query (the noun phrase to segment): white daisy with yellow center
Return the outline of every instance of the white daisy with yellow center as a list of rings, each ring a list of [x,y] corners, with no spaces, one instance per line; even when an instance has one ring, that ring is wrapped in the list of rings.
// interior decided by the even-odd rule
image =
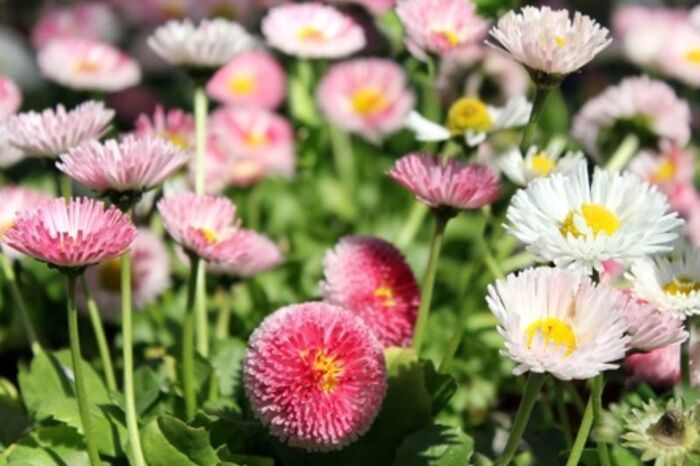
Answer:
[[[617,368],[616,362],[623,358],[628,346],[629,337],[625,335],[626,325],[621,312],[622,301],[618,291],[603,285],[596,285],[585,275],[579,271],[547,267],[526,270],[497,281],[488,287],[487,304],[499,321],[498,330],[505,340],[505,354],[517,363],[514,374],[519,375],[529,371],[540,373],[549,373],[562,380],[591,378],[603,371]]]
[[[507,212],[507,229],[543,261],[550,261],[560,266],[577,266],[590,273],[593,268],[601,270],[603,261],[610,259],[626,262],[671,249],[669,243],[677,237],[676,229],[684,223],[675,212],[669,212],[668,198],[632,173],[609,173],[596,168],[591,180],[584,160],[569,174],[555,173],[546,178],[534,180],[524,189],[519,190],[513,197]]]
[[[522,126],[528,122],[533,105],[521,96],[510,100],[504,107],[492,107],[475,97],[464,97],[453,103],[449,110],[446,124],[444,126],[431,121],[414,111],[408,114],[405,125],[408,129],[414,132],[418,141],[429,142],[442,141],[457,137],[463,137],[468,146],[475,146],[483,143],[489,133]]]
[[[585,159],[581,151],[563,153],[564,145],[561,141],[554,141],[545,149],[540,149],[535,146],[530,147],[525,155],[516,147],[508,151],[497,160],[497,164],[508,179],[520,186],[524,186],[534,179],[546,177],[553,173],[569,173],[577,167],[579,162]]]

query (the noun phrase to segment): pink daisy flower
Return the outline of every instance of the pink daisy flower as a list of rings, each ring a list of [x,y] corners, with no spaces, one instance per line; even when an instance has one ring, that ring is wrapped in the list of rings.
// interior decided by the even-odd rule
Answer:
[[[318,94],[318,101],[327,118],[346,130],[358,133],[370,140],[376,140],[401,128],[408,113],[412,110],[414,102],[413,94],[408,88],[406,77],[401,67],[392,61],[372,58],[347,61],[333,66],[323,78],[319,85]]]
[[[113,205],[106,209],[102,202],[86,198],[73,198],[68,204],[62,199],[52,199],[41,203],[33,209],[24,212],[16,218],[15,223],[5,231],[4,238],[5,243],[20,252],[59,268],[80,269],[121,255],[128,251],[138,232],[127,216]]]
[[[110,6],[99,2],[88,2],[62,7],[53,7],[44,12],[32,29],[31,35],[32,43],[38,50],[54,39],[71,37],[106,41],[110,42],[116,39],[119,33],[119,26],[117,18]]]
[[[158,105],[155,110],[152,116],[141,114],[135,123],[135,133],[140,136],[150,135],[160,137],[169,141],[182,150],[191,150],[194,146],[194,116],[179,109],[171,109],[166,112],[161,105]]]
[[[101,143],[97,141],[90,141],[71,149],[60,157],[57,168],[84,185],[99,193],[141,193],[156,187],[188,161],[189,156],[174,145],[161,138],[149,136],[143,137],[129,135],[118,141],[114,139]]]
[[[342,239],[334,249],[327,252],[324,258],[324,280],[321,285],[324,299],[329,302],[345,308],[358,315],[370,328],[385,347],[394,346],[408,346],[412,343],[413,332],[420,300],[420,292],[415,277],[400,251],[390,243],[375,237],[349,236]]]
[[[246,392],[256,415],[272,434],[294,446],[311,451],[323,451],[339,449],[355,440],[368,430],[379,411],[386,391],[386,369],[381,345],[366,325],[360,319],[344,309],[325,303],[311,302],[282,308],[265,319],[251,336],[244,362],[244,379]]]
[[[5,186],[0,189],[0,244],[4,243],[4,232],[9,228],[14,225],[16,219],[19,214],[35,207],[41,203],[50,199],[49,196],[41,192],[17,186]],[[14,259],[22,255],[6,245],[2,248],[4,253]]]
[[[0,75],[0,122],[5,120],[10,116],[18,111],[22,102],[22,96],[21,92],[13,80],[6,76]]]
[[[207,261],[222,261],[229,257],[229,251],[235,251],[236,243],[236,234],[239,228],[235,217],[236,209],[235,205],[225,197],[200,195],[188,192],[165,197],[158,202],[157,207],[163,219],[165,228],[173,239],[190,254],[194,254]]]
[[[136,61],[116,48],[106,43],[88,39],[70,38],[53,40],[40,50],[38,56],[38,61],[41,72],[47,78],[64,86],[78,90],[86,90],[108,92],[115,92],[138,84],[141,78],[141,69]]]
[[[470,0],[403,0],[398,3],[396,11],[407,33],[406,43],[410,52],[420,60],[426,60],[430,53],[442,56],[454,51],[480,43],[486,34],[487,28],[486,22],[477,15],[475,5]]]
[[[696,88],[700,87],[700,28],[693,27],[687,23],[670,31],[667,41],[660,57],[660,69],[667,75],[675,78],[692,87]]]
[[[68,111],[60,103],[55,109],[47,109],[40,113],[32,111],[11,116],[7,123],[7,127],[10,134],[10,143],[29,156],[54,158],[74,147],[86,141],[98,139],[107,132],[114,114],[112,110],[107,108],[100,102],[88,101]]]
[[[498,198],[499,186],[498,178],[492,170],[484,166],[464,163],[453,158],[445,159],[427,154],[409,154],[398,160],[387,174],[395,181],[413,193],[417,199],[433,208],[448,207],[458,209],[475,209],[489,204]]]
[[[626,357],[624,363],[624,369],[629,375],[628,382],[632,384],[636,384],[645,382],[655,387],[664,388],[668,388],[672,387],[680,382],[681,375],[680,366],[680,344],[676,344],[654,350],[647,353],[640,353],[632,354]]]
[[[206,89],[208,94],[217,101],[226,104],[260,107],[272,110],[280,106],[286,97],[286,78],[284,70],[274,57],[267,51],[259,49],[241,53],[216,72],[207,85]]]
[[[223,261],[210,263],[206,269],[211,272],[248,278],[276,267],[281,264],[284,258],[279,248],[271,239],[252,230],[240,229],[235,236],[234,245],[228,251]]]
[[[273,47],[287,54],[304,58],[325,58],[329,59],[345,57],[361,50],[366,44],[365,34],[360,26],[351,18],[332,7],[310,2],[305,3],[281,5],[270,10],[262,21],[262,31],[268,43]]]
[[[132,294],[133,306],[137,309],[141,309],[156,300],[170,284],[170,263],[166,248],[162,240],[148,230],[140,228],[132,246],[130,256],[132,271]],[[90,289],[102,315],[111,322],[118,322],[121,309],[121,262],[117,257],[103,262],[87,270],[86,277]]]
[[[623,316],[628,326],[627,332],[631,337],[629,345],[633,348],[643,351],[649,351],[675,344],[679,344],[688,339],[688,333],[685,329],[685,320],[672,313],[660,311],[650,304],[643,301],[628,297],[621,293],[621,299],[627,302],[621,307]]]

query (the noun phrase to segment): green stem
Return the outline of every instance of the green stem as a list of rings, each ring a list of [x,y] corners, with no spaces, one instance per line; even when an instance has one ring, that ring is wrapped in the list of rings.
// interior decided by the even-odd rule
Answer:
[[[610,172],[618,171],[624,168],[632,157],[636,154],[639,147],[639,140],[637,136],[633,134],[628,134],[620,144],[605,166],[605,169]]]
[[[682,389],[686,390],[691,388],[691,372],[689,350],[689,338],[681,345],[681,358],[680,362],[681,372],[681,385]]]
[[[196,297],[195,296],[196,334],[197,350],[204,358],[208,357],[209,351],[209,331],[207,305],[206,282],[206,263],[200,260],[197,270]]]
[[[566,466],[576,466],[578,465],[591,430],[594,418],[593,409],[593,397],[590,397],[586,406],[582,420],[573,446],[566,464]]]
[[[231,311],[230,300],[226,293],[226,291],[222,286],[216,291],[215,298],[216,304],[219,310],[217,318],[216,329],[215,335],[218,340],[224,340],[229,336],[229,332],[231,316]]]
[[[458,349],[464,334],[464,322],[467,314],[466,310],[462,310],[459,314],[457,320],[454,330],[454,332],[450,340],[444,353],[437,372],[446,373],[447,369],[452,361]]]
[[[191,269],[187,292],[187,301],[183,325],[182,344],[182,382],[185,400],[186,414],[187,420],[191,419],[195,416],[197,409],[197,404],[195,391],[194,368],[194,335],[195,303],[196,285],[200,260],[197,256],[191,254]]]
[[[552,89],[549,87],[537,86],[534,98],[532,112],[528,122],[523,131],[520,145],[520,149],[523,154],[527,151],[532,144],[537,126],[539,120],[543,111],[545,103]]]
[[[445,229],[450,217],[438,214],[434,214],[435,221],[428,262],[422,284],[421,298],[414,335],[413,344],[414,351],[419,354],[427,330],[427,326],[430,307],[441,247]]]
[[[90,464],[93,466],[100,466],[101,464],[96,441],[92,427],[88,398],[83,371],[83,363],[81,355],[78,319],[78,313],[75,298],[76,276],[70,273],[66,273],[68,323],[70,347],[76,394],[80,417],[87,447]]]
[[[505,466],[509,464],[517,449],[540,391],[546,379],[545,374],[531,372],[528,378],[526,388],[515,418],[506,446],[498,459],[494,462],[494,466]]]
[[[13,300],[19,311],[19,313],[25,332],[33,354],[36,355],[42,352],[42,348],[39,342],[22,294],[19,288],[11,259],[3,251],[2,256],[2,265],[4,274],[9,285]]]
[[[70,201],[72,194],[72,182],[71,178],[66,174],[61,175],[60,184],[61,194],[66,202]]]
[[[204,194],[205,174],[205,164],[207,121],[208,103],[205,91],[202,86],[197,86],[194,90],[195,135],[195,192],[198,194]]]
[[[354,156],[351,137],[348,133],[334,125],[329,125],[329,133],[332,147],[335,166],[339,177],[348,196],[352,199],[355,194],[356,177]]]
[[[602,403],[602,395],[604,387],[604,374],[601,373],[593,379],[593,388],[592,392],[594,425],[599,425],[602,415],[603,410]],[[601,466],[611,466],[609,450],[606,443],[601,441],[597,441],[596,445],[599,458],[599,462]]]
[[[136,411],[133,372],[132,306],[131,287],[131,262],[129,253],[125,253],[121,258],[122,327],[123,349],[123,387],[125,402],[126,420],[129,438],[129,442],[132,453],[132,458],[136,466],[146,466],[141,447],[138,426],[138,419]]]
[[[98,306],[91,292],[84,274],[80,277],[82,289],[85,295],[86,302],[88,311],[97,343],[103,367],[106,385],[110,391],[117,391],[117,385],[111,356]]]
[[[412,243],[429,210],[428,206],[420,202],[414,202],[410,213],[397,238],[396,243],[399,248],[404,248]]]

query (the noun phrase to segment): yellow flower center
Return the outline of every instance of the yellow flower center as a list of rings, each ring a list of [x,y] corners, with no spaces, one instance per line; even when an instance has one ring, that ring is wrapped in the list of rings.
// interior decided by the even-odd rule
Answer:
[[[555,43],[558,47],[564,47],[567,43],[567,41],[565,37],[557,35],[554,39]]]
[[[388,103],[385,97],[378,91],[372,88],[363,88],[354,93],[351,100],[354,111],[362,116],[368,116],[382,111],[387,107]]]
[[[491,117],[485,104],[480,100],[476,98],[464,97],[455,102],[449,110],[448,115],[447,127],[455,135],[461,134],[468,130],[481,131],[486,131],[490,129],[492,125]]]
[[[440,28],[432,30],[434,34],[442,38],[451,46],[457,46],[460,42],[460,38],[458,34],[454,30],[445,28]]]
[[[561,234],[565,237],[570,234],[576,238],[584,236],[577,228],[574,220],[576,215],[580,215],[595,237],[602,232],[609,236],[615,233],[620,228],[620,221],[616,215],[600,204],[588,203],[582,205],[579,213],[573,210],[569,212],[560,227]]]
[[[233,167],[230,172],[230,175],[234,181],[243,182],[253,180],[260,177],[264,171],[264,166],[259,161],[252,159],[242,159],[234,162]]]
[[[80,59],[73,62],[73,68],[76,73],[81,74],[93,74],[99,70],[99,64],[92,60]]]
[[[182,149],[186,149],[189,147],[188,138],[184,134],[176,132],[170,131],[164,131],[157,133],[157,136],[167,140],[174,145]]]
[[[374,290],[373,295],[375,297],[384,299],[381,304],[383,306],[389,308],[396,306],[395,296],[394,292],[392,288],[385,285],[382,285]]]
[[[297,35],[300,40],[307,42],[324,42],[325,38],[323,31],[313,26],[309,25],[303,27],[298,30]]]
[[[687,295],[694,291],[700,291],[700,283],[696,282],[692,278],[681,276],[674,277],[672,281],[664,285],[663,289],[667,294],[674,295]]]
[[[700,47],[693,47],[686,52],[685,57],[687,61],[694,65],[700,65]]]
[[[571,326],[558,318],[544,318],[535,321],[528,326],[525,331],[527,338],[527,347],[531,348],[534,339],[539,333],[547,344],[553,344],[566,347],[566,351],[565,355],[568,356],[576,349],[577,343],[576,336]]]
[[[3,222],[0,222],[0,241],[2,240],[5,232],[14,225],[14,220],[7,220]]]
[[[120,292],[121,288],[121,263],[120,259],[116,258],[104,262],[99,265],[98,274],[99,282],[102,288],[115,293]]]
[[[314,380],[322,391],[327,394],[335,390],[340,383],[340,379],[343,374],[344,370],[342,363],[337,360],[335,356],[328,354],[322,349],[315,352],[311,365]],[[306,361],[309,351],[301,351],[300,356],[303,361]]]
[[[232,93],[240,95],[248,95],[256,90],[257,84],[253,76],[245,74],[237,75],[232,77],[229,83],[229,88]]]
[[[259,147],[265,145],[270,141],[266,133],[256,131],[252,131],[245,134],[244,140],[246,145],[250,147]]]
[[[544,153],[538,153],[532,157],[529,161],[529,168],[540,177],[545,177],[549,175],[556,167],[556,163],[551,159]]]
[[[668,160],[663,160],[659,165],[656,170],[652,175],[652,181],[657,183],[661,183],[666,182],[672,180],[676,173],[676,166],[672,162]]]
[[[209,244],[214,244],[218,242],[219,240],[218,236],[216,232],[210,229],[206,228],[196,228],[195,230],[197,231],[203,236],[205,241]]]

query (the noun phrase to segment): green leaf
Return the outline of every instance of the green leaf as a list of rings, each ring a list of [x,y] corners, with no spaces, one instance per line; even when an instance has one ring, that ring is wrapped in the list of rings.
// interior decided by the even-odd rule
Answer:
[[[219,343],[215,348],[211,363],[218,378],[221,395],[226,397],[233,396],[240,384],[240,373],[243,359],[245,354],[246,346],[242,340],[234,338],[229,338]]]
[[[392,466],[463,466],[468,464],[473,453],[474,443],[473,439],[457,428],[440,425],[433,425],[406,437],[397,452]]]
[[[194,428],[173,417],[164,416],[149,424],[142,432],[143,448],[146,461],[151,466],[214,466],[220,462],[210,442],[209,433],[203,428]]]
[[[457,383],[451,375],[438,373],[433,365],[432,361],[422,359],[421,364],[424,372],[426,387],[432,399],[432,413],[435,417],[448,403],[457,390]]]
[[[293,118],[310,127],[317,127],[321,124],[314,98],[311,92],[315,87],[313,84],[313,70],[310,62],[302,60],[298,60],[294,69],[289,78],[289,96],[288,100],[289,110]]]
[[[43,427],[36,430],[16,443],[6,456],[7,466],[89,466],[89,460],[82,436],[73,428],[63,425]]]
[[[263,457],[257,456],[243,455],[233,454],[226,454],[224,459],[231,461],[235,464],[239,466],[274,466],[274,460],[270,458]]]
[[[38,405],[48,398],[63,398],[73,395],[73,388],[64,371],[60,362],[51,353],[40,353],[34,357],[29,368],[20,365],[18,382],[22,399],[25,405],[30,412],[36,411]]]
[[[134,387],[136,408],[139,415],[143,414],[158,399],[164,378],[162,374],[147,366],[141,366],[134,371]]]
[[[21,402],[18,398],[17,390],[11,382],[3,378],[0,381],[0,418],[3,422],[0,422],[0,448],[3,448],[16,440],[30,425],[30,420]]]

